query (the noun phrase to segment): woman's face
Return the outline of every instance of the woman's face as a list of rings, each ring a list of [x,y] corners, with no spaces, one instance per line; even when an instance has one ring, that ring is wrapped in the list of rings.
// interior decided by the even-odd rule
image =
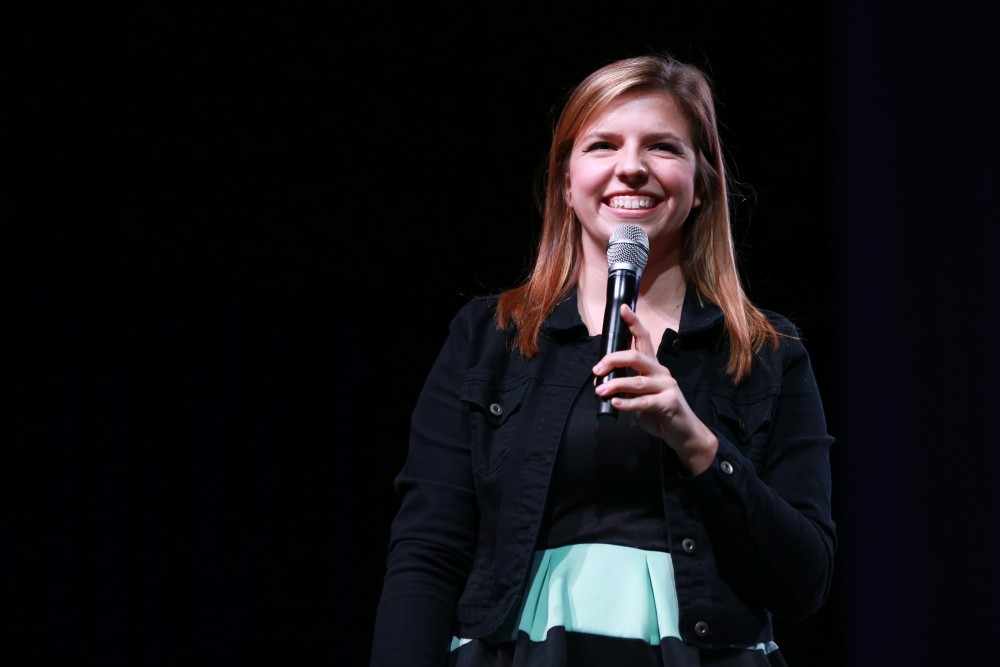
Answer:
[[[572,148],[566,180],[566,197],[582,226],[585,259],[606,258],[606,246],[614,228],[625,223],[640,226],[650,237],[650,262],[670,248],[680,248],[681,227],[693,208],[702,204],[695,190],[696,156],[688,125],[679,107],[670,95],[663,93],[628,95],[612,103],[579,134]]]

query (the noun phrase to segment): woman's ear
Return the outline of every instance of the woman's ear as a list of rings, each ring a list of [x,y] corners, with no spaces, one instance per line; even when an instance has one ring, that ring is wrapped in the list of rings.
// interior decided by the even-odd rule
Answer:
[[[692,208],[695,209],[700,208],[703,202],[706,187],[701,178],[696,178],[695,183],[694,194],[692,202]]]

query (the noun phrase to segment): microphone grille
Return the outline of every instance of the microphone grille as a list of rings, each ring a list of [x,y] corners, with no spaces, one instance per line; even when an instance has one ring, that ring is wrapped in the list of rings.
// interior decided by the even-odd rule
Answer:
[[[636,265],[638,273],[643,270],[648,259],[649,251],[649,241],[646,232],[641,228],[635,225],[624,224],[617,227],[613,230],[607,246],[607,252],[609,268],[622,263]]]

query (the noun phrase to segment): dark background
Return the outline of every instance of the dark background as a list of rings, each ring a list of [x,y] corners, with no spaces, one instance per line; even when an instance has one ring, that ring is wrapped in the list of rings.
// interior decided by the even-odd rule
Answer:
[[[756,303],[784,313],[799,325],[813,358],[834,436],[835,510],[841,537],[835,588],[825,609],[805,622],[779,624],[779,641],[792,665],[972,664],[991,657],[998,575],[995,349],[990,326],[996,278],[997,43],[989,21],[964,0],[929,10],[878,3],[640,3],[370,4],[350,7],[220,2],[195,5],[139,0],[66,9],[47,2],[4,22],[0,220],[0,659],[10,665],[264,665],[365,664],[395,499],[390,482],[404,460],[409,412],[454,312],[471,296],[499,291],[523,277],[540,224],[532,193],[560,101],[583,76],[609,60],[663,49],[705,68],[716,82],[723,137],[739,183],[734,226],[748,287]]]

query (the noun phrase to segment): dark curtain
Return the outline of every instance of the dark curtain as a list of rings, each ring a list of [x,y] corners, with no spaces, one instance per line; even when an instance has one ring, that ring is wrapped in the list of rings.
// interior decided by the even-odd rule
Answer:
[[[991,208],[997,135],[989,101],[996,91],[996,51],[986,19],[956,4],[934,14],[861,3],[777,3],[766,10],[715,2],[612,7],[605,3],[316,7],[217,2],[198,7],[146,1],[60,9],[42,3],[12,20],[4,76],[0,218],[0,493],[3,527],[0,650],[5,665],[365,664],[395,499],[391,479],[404,461],[409,412],[454,312],[471,296],[499,291],[522,277],[539,229],[533,190],[561,98],[584,74],[612,59],[663,49],[706,68],[715,79],[724,141],[735,170],[734,227],[751,296],[799,324],[812,355],[834,435],[835,510],[841,533],[837,578],[828,606],[807,621],[778,623],[779,641],[792,665],[949,664],[954,655],[969,663],[987,655],[997,556],[995,454],[988,425],[996,363],[988,340],[998,218]]]

